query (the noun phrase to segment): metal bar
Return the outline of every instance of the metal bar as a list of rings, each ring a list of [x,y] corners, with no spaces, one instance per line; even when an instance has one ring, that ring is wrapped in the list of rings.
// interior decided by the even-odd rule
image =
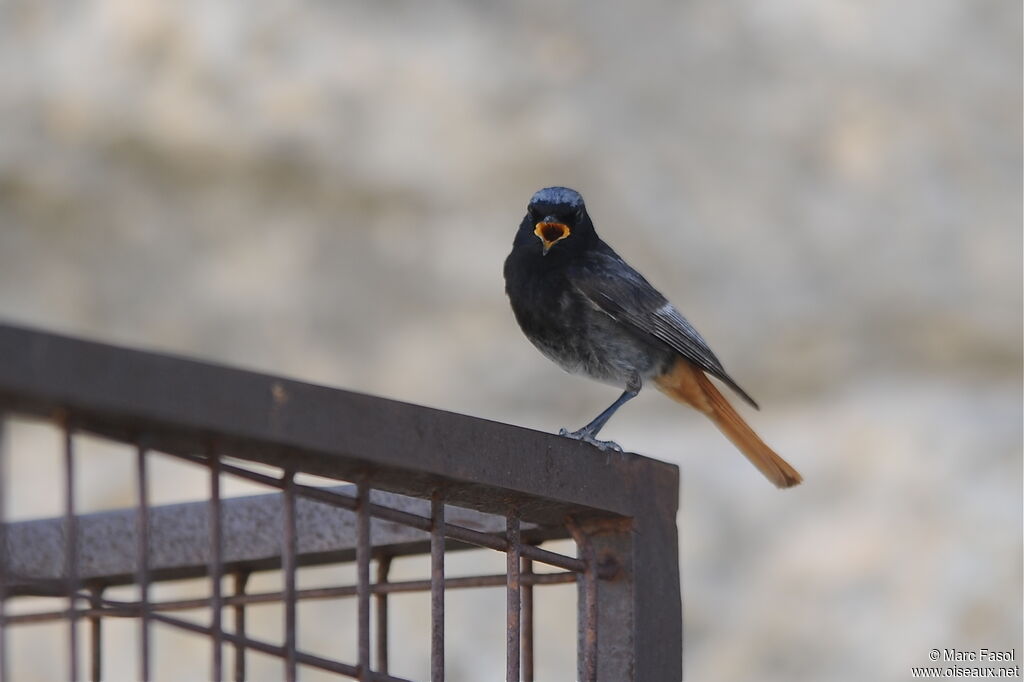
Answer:
[[[637,475],[649,469],[674,475],[678,468],[625,453],[606,453],[594,467],[592,449],[558,436],[476,418],[159,354],[141,352],[0,324],[0,408],[45,416],[62,406],[75,415],[77,429],[122,438],[132,424],[145,424],[150,447],[161,452],[201,452],[210,433],[226,433],[220,453],[280,466],[290,462],[300,472],[350,481],[371,463],[375,488],[427,498],[439,480],[445,480],[447,502],[501,514],[510,501],[519,506],[522,520],[553,525],[569,514],[611,514],[631,517],[640,505],[634,484]]]
[[[534,654],[533,650],[534,636],[533,595],[533,562],[527,558],[523,558],[520,579],[522,586],[522,633],[521,637],[522,657],[522,674],[524,682],[534,682]]]
[[[223,606],[222,595],[223,561],[220,471],[221,460],[219,456],[211,447],[208,452],[210,471],[210,526],[210,560],[212,645],[211,678],[214,682],[221,682],[223,675],[223,642],[222,612]]]
[[[225,640],[230,641],[256,651],[286,660],[295,659],[297,663],[301,658],[303,663],[311,666],[353,677],[357,671],[354,667],[338,662],[302,654],[296,651],[289,651],[287,646],[278,646],[265,642],[231,633],[225,632],[223,636]],[[213,633],[209,627],[163,614],[153,614],[154,619],[172,626],[200,634],[207,635]]]
[[[475,530],[446,522],[444,535],[448,538],[476,546],[507,552],[507,541],[500,536]],[[369,510],[371,516],[408,526],[430,533],[432,521],[427,517],[383,505],[370,503]],[[304,497],[352,511],[357,509],[356,499],[352,496],[324,488],[295,484],[295,492]],[[521,546],[522,555],[543,563],[568,570],[581,571],[585,568],[580,559],[542,549],[533,545]],[[282,484],[279,479],[233,465],[224,463],[221,471],[255,482],[280,489]],[[206,459],[194,455],[169,453],[174,456],[206,466]]]
[[[245,682],[246,676],[246,648],[245,644],[246,638],[246,601],[240,601],[232,605],[234,616],[235,643],[234,658],[234,682]],[[233,579],[233,591],[235,597],[246,597],[246,588],[250,573],[246,571],[235,572]]]
[[[64,568],[68,601],[68,652],[69,658],[68,665],[69,679],[73,682],[79,682],[78,665],[78,649],[76,596],[78,589],[78,561],[77,520],[75,512],[75,466],[73,432],[66,415],[61,418],[63,431],[64,470],[65,498],[64,502],[65,544],[65,561]]]
[[[363,682],[367,682],[371,679],[370,660],[370,583],[369,575],[370,565],[370,515],[369,511],[370,489],[364,475],[358,483],[357,502],[357,562],[358,616],[358,643],[359,679]]]
[[[376,607],[376,665],[379,672],[388,673],[389,667],[389,661],[388,618],[389,614],[388,603],[388,592],[377,588],[375,592]],[[378,558],[377,569],[377,578],[376,587],[388,584],[389,574],[393,558],[391,555],[384,555]]]
[[[629,664],[635,680],[655,680],[659,682],[675,682],[683,677],[684,648],[679,563],[679,538],[676,523],[679,500],[678,471],[664,472],[661,476],[650,470],[643,470],[632,481],[638,504],[628,530],[621,530],[611,536],[595,535],[590,542],[600,548],[599,557],[614,552],[623,568],[613,582],[602,581],[599,596],[602,626],[600,632],[601,670],[614,663]],[[614,651],[622,633],[616,631],[616,620],[607,617],[617,612],[624,603],[630,614],[627,630],[634,637],[628,660],[617,661],[604,652]],[[607,675],[611,680],[616,673],[613,668]]]
[[[94,612],[88,616],[90,627],[90,679],[94,682],[100,682],[102,678],[102,598],[104,590],[102,586],[91,586],[90,591],[90,610]]]
[[[446,578],[445,590],[502,586],[507,585],[507,574]],[[137,602],[127,602],[104,600],[103,610],[79,609],[79,616],[86,617],[97,614],[109,617],[139,617],[140,609]],[[386,594],[430,591],[432,582],[428,580],[415,580],[371,585],[370,591],[375,594]],[[329,599],[354,596],[359,592],[356,584],[338,587],[305,589],[296,591],[296,599]],[[244,594],[222,598],[224,605],[237,609],[248,605],[280,602],[283,598],[283,591],[262,593]],[[536,573],[519,578],[521,585],[548,585],[577,582],[577,574],[570,572]],[[150,602],[151,611],[177,611],[207,608],[211,607],[211,600],[207,598]],[[6,624],[13,625],[45,622],[68,617],[66,610],[13,614],[6,617]]]
[[[149,575],[151,581],[209,576],[209,501],[150,507]],[[108,585],[133,584],[137,566],[135,530],[137,512],[133,509],[78,515],[79,582]],[[275,493],[222,500],[223,531],[226,537],[245,537],[248,541],[226,543],[224,550],[225,571],[279,569],[281,552],[280,521],[282,495]],[[9,595],[38,594],[47,580],[53,581],[46,594],[63,594],[63,551],[64,519],[58,518],[9,523],[7,529],[11,583],[7,585]],[[333,506],[304,499],[297,501],[297,519],[304,566],[355,560],[355,515]],[[429,550],[429,533],[393,523],[374,522],[372,529],[373,550],[394,555],[420,554]],[[457,521],[486,535],[504,532],[505,518],[446,505],[446,526],[450,528]],[[429,525],[429,501],[374,490],[372,498],[383,505],[411,512]],[[552,537],[569,537],[563,525],[559,529],[522,525],[523,541],[541,542]],[[446,551],[465,550],[468,543],[452,542],[446,546]],[[504,538],[499,536],[499,546],[506,545]]]
[[[431,538],[431,682],[445,682],[445,565],[444,556],[445,544],[444,533],[445,527],[444,504],[440,491],[435,491],[432,497],[431,504],[432,527]]]
[[[582,575],[582,581],[578,581],[580,607],[580,627],[578,647],[578,663],[580,682],[597,682],[598,632],[598,609],[596,563],[592,545],[588,536],[581,527],[572,517],[566,518],[566,524],[573,536],[579,553],[586,563],[586,568]]]
[[[150,528],[149,513],[147,455],[147,450],[142,444],[138,444],[136,456],[137,462],[136,470],[137,504],[136,530],[137,552],[137,570],[136,581],[139,589],[141,609],[139,628],[139,679],[146,682],[150,679],[150,625],[149,592],[149,532]]]
[[[597,678],[598,652],[598,621],[597,578],[592,569],[588,569],[584,574],[585,613],[584,634],[585,632],[584,671],[583,682],[596,682]]]
[[[499,536],[451,524],[445,523],[445,537],[477,546],[507,552],[507,541]],[[428,532],[431,530],[431,520],[423,516],[381,505],[370,503],[369,508],[371,516],[395,522]],[[521,547],[521,554],[537,561],[568,570],[581,571],[585,568],[581,560],[542,549],[533,545],[525,545]],[[295,489],[298,494],[329,504],[354,511],[358,508],[355,498],[328,489],[302,485],[295,485]],[[228,473],[273,487],[280,487],[280,481],[272,477],[229,464],[223,464],[223,470]],[[191,455],[175,455],[202,464],[206,464],[202,458]]]
[[[284,589],[283,602],[285,614],[285,644],[284,648],[285,676],[287,682],[295,682],[297,675],[296,642],[296,539],[294,471],[288,470],[283,474],[284,490],[282,570],[284,581]]]
[[[508,547],[507,556],[507,642],[506,661],[507,669],[506,678],[507,682],[520,682],[520,619],[521,615],[520,590],[520,522],[517,512],[514,508],[509,511],[507,518],[507,535]]]
[[[296,651],[295,656],[299,664],[356,678],[359,674],[358,667],[300,651]],[[224,632],[223,636],[225,640],[279,658],[284,658],[287,654],[284,647],[278,646],[259,640],[243,637],[233,633]],[[196,623],[163,614],[153,614],[154,619],[171,626],[196,633],[209,636],[212,632],[209,627]],[[380,673],[374,673],[369,679],[373,682],[411,682],[410,680]]]

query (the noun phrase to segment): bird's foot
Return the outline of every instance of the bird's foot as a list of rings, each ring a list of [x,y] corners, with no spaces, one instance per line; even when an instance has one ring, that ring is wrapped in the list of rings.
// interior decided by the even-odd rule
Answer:
[[[558,435],[588,443],[596,447],[603,452],[607,451],[622,452],[622,448],[615,441],[604,441],[596,439],[592,433],[585,428],[572,432],[565,428],[561,428]]]

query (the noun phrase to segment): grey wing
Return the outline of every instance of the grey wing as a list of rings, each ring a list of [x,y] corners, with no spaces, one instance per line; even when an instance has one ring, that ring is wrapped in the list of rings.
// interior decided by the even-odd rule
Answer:
[[[641,275],[613,252],[588,262],[586,267],[573,268],[568,274],[572,285],[598,309],[618,321],[659,339],[695,365],[724,382],[753,407],[758,408],[757,404],[727,373],[704,339],[676,308]]]

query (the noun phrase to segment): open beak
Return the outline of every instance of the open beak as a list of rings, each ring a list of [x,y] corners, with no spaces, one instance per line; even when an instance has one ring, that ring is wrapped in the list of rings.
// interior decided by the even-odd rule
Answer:
[[[554,244],[570,235],[570,228],[563,223],[555,221],[554,218],[549,216],[540,222],[536,223],[534,233],[543,242],[543,255],[546,255],[550,249]]]

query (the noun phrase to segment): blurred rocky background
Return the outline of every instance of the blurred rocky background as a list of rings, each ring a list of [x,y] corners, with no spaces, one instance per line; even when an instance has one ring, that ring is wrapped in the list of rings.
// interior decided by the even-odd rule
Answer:
[[[551,431],[584,424],[618,394],[610,388],[562,374],[522,339],[504,298],[501,265],[531,192],[558,183],[582,190],[602,236],[653,281],[701,330],[734,376],[763,404],[751,423],[807,477],[798,490],[773,489],[709,423],[651,391],[620,412],[604,432],[629,449],[682,466],[681,556],[688,680],[900,680],[944,647],[1022,650],[1021,3],[1007,0],[817,0],[570,3],[93,0],[89,2],[5,0],[0,6],[0,309],[3,320],[125,344],[195,356]],[[474,630],[450,626],[451,678],[472,682],[502,679],[501,646],[466,645]],[[15,448],[13,517],[53,513],[35,504],[50,472],[30,448]],[[101,509],[131,501],[130,474],[85,473],[85,503]],[[572,676],[572,591],[564,607],[544,616],[564,631],[569,660],[539,652],[539,680],[552,682]],[[160,679],[189,679],[207,668],[165,645]],[[51,655],[21,656],[16,680],[48,680],[62,675]],[[401,653],[394,671],[421,674],[424,659]],[[203,497],[202,478],[173,490],[178,500]],[[455,615],[484,620],[482,602],[469,600]],[[26,635],[26,651],[54,646]]]

